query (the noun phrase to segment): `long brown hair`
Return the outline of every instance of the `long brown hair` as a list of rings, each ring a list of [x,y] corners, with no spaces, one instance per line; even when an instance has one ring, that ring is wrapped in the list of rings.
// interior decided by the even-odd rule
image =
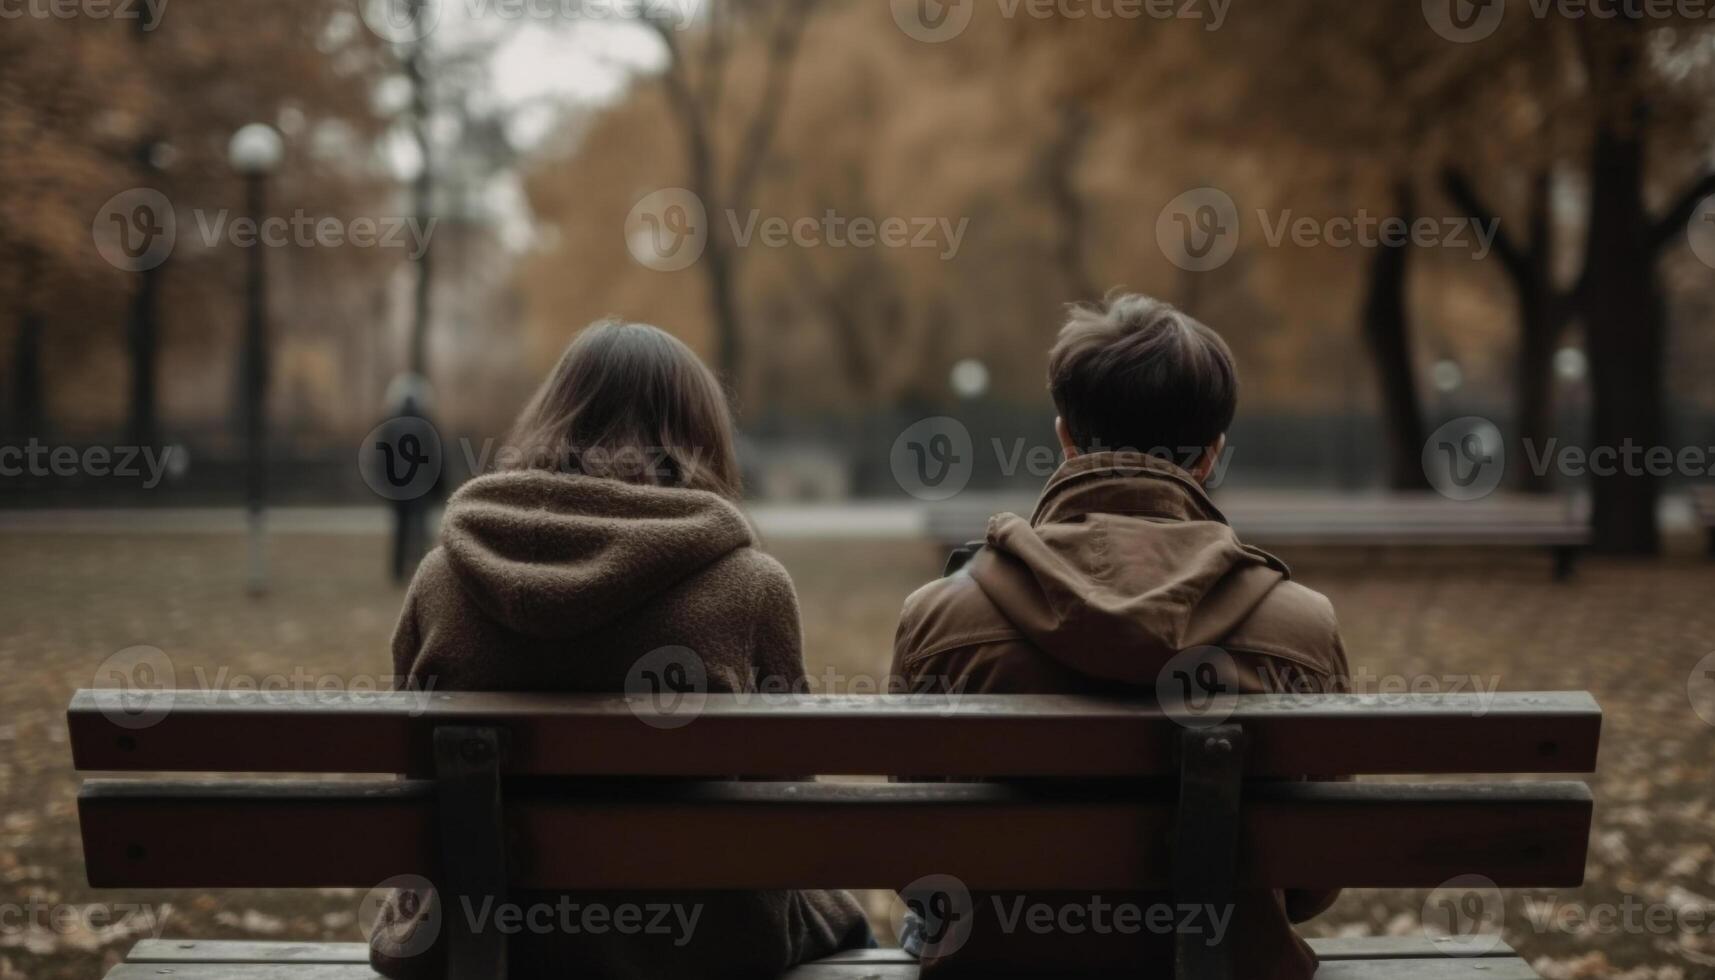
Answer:
[[[514,451],[506,465],[510,469],[539,469],[622,480],[633,483],[707,490],[736,501],[743,489],[734,446],[731,417],[720,382],[687,345],[653,325],[605,320],[591,325],[576,337],[515,422],[507,443]]]

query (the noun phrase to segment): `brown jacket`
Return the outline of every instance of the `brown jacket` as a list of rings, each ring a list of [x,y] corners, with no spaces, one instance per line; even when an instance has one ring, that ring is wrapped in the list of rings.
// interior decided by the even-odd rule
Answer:
[[[1098,453],[1069,459],[1051,478],[1029,521],[1008,513],[991,518],[983,547],[960,570],[917,591],[906,602],[896,638],[894,672],[901,687],[981,693],[1133,693],[1152,690],[1168,661],[1183,651],[1215,645],[1228,653],[1233,686],[1243,691],[1327,691],[1344,689],[1347,667],[1332,608],[1323,596],[1292,581],[1279,559],[1241,543],[1204,492],[1183,470],[1155,458],[1132,453]],[[1138,930],[1058,936],[1003,926],[1017,896],[978,895],[973,928],[960,951],[925,964],[935,975],[1066,972],[1072,963],[1092,972],[1156,968],[1171,975],[1173,936]],[[1224,931],[1235,950],[1235,974],[1250,980],[1301,980],[1313,974],[1317,960],[1289,926],[1324,910],[1334,894],[1250,893],[1242,895]],[[1164,895],[1107,896],[1102,901],[1149,906],[1172,901]],[[1036,902],[1091,904],[1087,896],[1029,896]]]
[[[443,521],[442,544],[425,558],[411,585],[393,642],[396,675],[434,690],[620,692],[639,658],[665,647],[688,647],[706,669],[708,692],[755,692],[761,684],[803,686],[805,679],[796,595],[783,567],[755,548],[750,526],[736,506],[713,494],[542,472],[511,472],[475,478],[451,498]],[[763,892],[576,894],[513,893],[513,904],[556,908],[551,921],[561,923],[560,906],[648,905],[628,934],[583,928],[513,935],[510,947],[513,977],[581,976],[611,978],[766,976],[867,940],[868,926],[854,898],[840,890]],[[380,973],[397,978],[439,978],[444,972],[444,936],[417,956],[392,955],[420,947],[408,925],[374,933],[371,959]],[[709,848],[752,847],[759,842],[710,840]],[[656,907],[674,906],[671,915],[657,918]]]

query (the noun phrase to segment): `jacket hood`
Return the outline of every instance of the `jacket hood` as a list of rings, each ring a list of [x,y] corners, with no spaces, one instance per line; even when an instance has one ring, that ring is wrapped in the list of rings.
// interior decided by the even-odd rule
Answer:
[[[1134,684],[1154,683],[1167,660],[1183,650],[1216,643],[1233,631],[1290,573],[1284,564],[1269,554],[1243,544],[1202,489],[1186,472],[1163,460],[1138,453],[1108,452],[1075,457],[1062,465],[1049,482],[1030,520],[1004,513],[990,519],[985,548],[967,568],[985,594],[1036,647],[1085,675]]]
[[[538,471],[514,471],[481,476],[465,484],[449,501],[443,523],[442,542],[450,569],[470,597],[487,615],[514,631],[537,637],[570,637],[597,630],[628,614],[647,600],[734,551],[749,546],[753,540],[749,524],[733,503],[705,491],[633,485],[613,480]]]

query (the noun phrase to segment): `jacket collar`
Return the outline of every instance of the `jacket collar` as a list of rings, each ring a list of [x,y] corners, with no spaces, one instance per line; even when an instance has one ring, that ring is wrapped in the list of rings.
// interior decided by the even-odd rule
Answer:
[[[1132,451],[1109,451],[1080,455],[1067,460],[1051,476],[1033,512],[1030,525],[1067,522],[1092,513],[1119,514],[1179,521],[1201,521],[1228,522],[1200,485],[1185,470],[1159,457]]]

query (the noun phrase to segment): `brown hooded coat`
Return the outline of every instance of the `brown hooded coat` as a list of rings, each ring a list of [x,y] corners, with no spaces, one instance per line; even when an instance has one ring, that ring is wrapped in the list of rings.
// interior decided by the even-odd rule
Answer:
[[[1152,690],[1168,661],[1183,651],[1216,645],[1227,653],[1226,681],[1239,691],[1335,691],[1346,685],[1347,665],[1332,608],[1323,596],[1290,580],[1287,566],[1266,552],[1243,544],[1199,485],[1179,467],[1147,455],[1105,452],[1073,457],[1052,476],[1030,520],[1004,513],[991,519],[983,548],[959,571],[920,589],[906,601],[896,640],[894,670],[898,684],[908,689],[978,693],[1135,694]],[[1161,931],[1042,931],[1010,926],[1019,896],[977,895],[972,931],[960,950],[925,965],[933,976],[1093,972],[1172,974],[1173,934]],[[1316,958],[1289,925],[1319,913],[1335,895],[1255,892],[1241,895],[1222,931],[1235,950],[1235,975],[1250,980],[1306,980],[1315,970]],[[1091,906],[1095,895],[1027,895],[1026,905]],[[1145,910],[1171,900],[1165,895],[1100,895],[1110,907],[1122,903]],[[1213,916],[1200,921],[1212,933]]]
[[[637,659],[665,647],[690,648],[707,672],[707,691],[718,693],[805,686],[797,598],[784,568],[755,547],[750,525],[734,505],[715,494],[524,470],[483,476],[465,485],[448,503],[440,546],[427,556],[412,582],[393,641],[394,673],[419,689],[527,692],[621,692]],[[666,978],[763,977],[867,940],[868,927],[857,903],[845,891],[571,894],[513,893],[512,904],[553,908],[553,929],[514,934],[509,947],[512,977]],[[421,952],[410,921],[372,937],[372,963],[385,976],[412,980],[444,976],[444,933]],[[561,907],[670,906],[673,913],[659,921],[648,911],[633,925],[655,922],[661,929],[562,928]],[[759,842],[713,840],[711,848],[746,847]],[[592,922],[621,921],[605,911]]]

